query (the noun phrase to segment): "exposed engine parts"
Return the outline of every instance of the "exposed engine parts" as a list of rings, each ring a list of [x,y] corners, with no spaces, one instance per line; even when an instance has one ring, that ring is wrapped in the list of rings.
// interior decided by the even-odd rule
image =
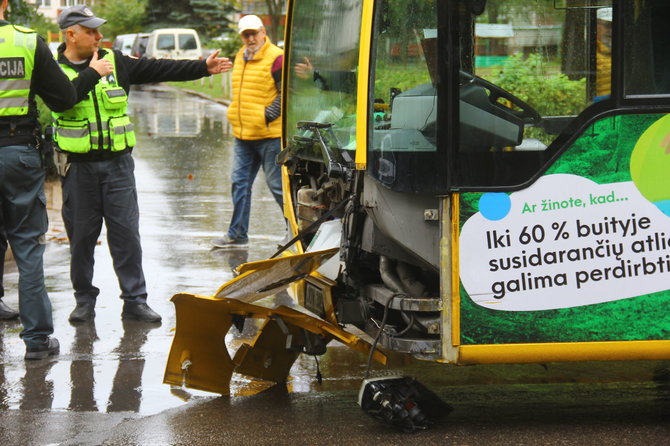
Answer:
[[[422,225],[432,225],[423,218],[424,209],[434,205],[424,198],[419,205],[401,209],[386,209],[385,205],[398,204],[388,192],[374,187],[372,196],[361,191],[369,189],[370,184],[361,173],[336,177],[329,176],[324,163],[319,160],[294,157],[288,163],[292,172],[292,195],[299,229],[303,234],[303,247],[309,246],[315,230],[308,230],[329,214],[328,219],[342,218],[342,233],[340,245],[340,258],[343,264],[338,281],[341,285],[333,289],[333,303],[336,309],[338,322],[355,325],[375,338],[381,329],[379,340],[380,346],[397,351],[406,352],[425,359],[437,357],[441,351],[440,338],[441,326],[438,276],[433,266],[436,253],[425,247],[415,251],[405,248],[413,239],[388,232],[388,226],[380,225],[380,218],[387,220],[395,212],[399,212],[411,227],[415,215]],[[382,328],[380,322],[383,311],[388,313],[388,319]],[[413,247],[436,245],[422,241]],[[430,234],[438,234],[432,228]],[[405,227],[404,233],[412,231]],[[300,139],[299,144],[307,144]]]

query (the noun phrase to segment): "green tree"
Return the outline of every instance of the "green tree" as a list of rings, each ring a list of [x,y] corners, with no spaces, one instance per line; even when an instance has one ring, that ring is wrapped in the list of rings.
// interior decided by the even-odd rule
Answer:
[[[235,0],[176,0],[167,2],[163,0],[149,0],[149,5],[146,23],[150,29],[165,27],[187,27],[196,29],[203,37],[214,37],[230,30],[231,21],[230,17],[235,11]]]
[[[7,20],[12,23],[28,26],[33,18],[38,15],[36,6],[21,0],[9,0],[8,8],[5,15]]]
[[[107,20],[107,22],[102,29],[106,37],[112,39],[120,34],[141,32],[142,28],[142,24],[146,16],[146,12],[148,4],[148,0],[99,0],[94,8],[95,14]]]
[[[36,6],[20,0],[9,0],[9,7],[6,16],[8,20],[13,23],[23,25],[35,30],[39,34],[46,38],[48,32],[58,32],[58,27],[38,12]]]
[[[394,43],[398,44],[400,51],[400,61],[404,64],[408,62],[408,52],[410,44],[416,44],[417,40],[414,30],[421,29],[428,27],[436,27],[436,7],[435,0],[427,0],[420,2],[409,2],[405,0],[389,0],[383,3],[382,16],[382,21],[386,27],[385,32],[388,32]]]
[[[268,34],[273,43],[277,43],[281,38],[279,31],[283,14],[283,10],[285,1],[283,0],[265,0],[266,2],[269,18],[270,16],[271,24],[268,30]]]

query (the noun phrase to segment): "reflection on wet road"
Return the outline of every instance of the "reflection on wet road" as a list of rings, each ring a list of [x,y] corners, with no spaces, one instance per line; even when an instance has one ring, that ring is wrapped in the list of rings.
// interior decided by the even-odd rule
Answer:
[[[18,322],[0,322],[0,445],[93,444],[119,445],[188,444],[335,444],[344,441],[348,444],[457,444],[480,445],[507,444],[670,444],[670,365],[666,362],[608,363],[453,367],[394,356],[388,369],[374,369],[372,376],[402,374],[416,377],[455,407],[445,424],[420,435],[406,436],[387,430],[362,414],[354,402],[368,359],[335,344],[319,362],[324,384],[317,384],[315,358],[301,356],[293,367],[289,384],[268,389],[272,385],[234,374],[231,397],[222,398],[212,394],[163,385],[162,379],[175,321],[170,297],[178,291],[210,295],[232,276],[231,267],[272,256],[285,233],[281,214],[260,176],[254,190],[249,249],[211,250],[210,241],[225,231],[232,211],[229,181],[232,141],[226,127],[225,107],[166,89],[135,90],[130,99],[139,143],[134,154],[141,215],[140,224],[150,305],[163,316],[162,326],[121,321],[120,291],[113,270],[104,231],[96,252],[95,285],[101,289],[94,323],[72,326],[66,320],[75,303],[69,281],[68,244],[54,241],[48,245],[45,262],[47,284],[54,308],[55,334],[61,342],[61,355],[52,360],[25,363]],[[233,329],[225,339],[232,351],[254,335],[256,322],[247,320],[242,334]],[[6,275],[7,303],[16,307],[17,272],[10,268]],[[291,304],[288,294],[270,297],[266,304]]]
[[[223,106],[169,90],[138,90],[131,93],[131,112],[135,119],[138,141],[134,154],[141,215],[140,220],[149,302],[164,318],[161,326],[120,321],[120,292],[113,270],[104,231],[95,255],[95,284],[102,290],[96,308],[95,324],[69,325],[67,318],[74,305],[69,276],[67,243],[49,243],[45,258],[46,280],[54,308],[55,332],[61,343],[61,353],[57,360],[35,363],[23,363],[24,346],[18,337],[20,323],[2,323],[0,334],[0,407],[8,409],[46,409],[84,411],[152,413],[183,404],[183,399],[170,393],[170,388],[162,384],[162,376],[175,322],[173,305],[167,300],[178,291],[210,295],[222,284],[232,278],[231,268],[248,260],[257,260],[271,256],[284,236],[283,220],[279,209],[262,180],[255,185],[249,249],[211,251],[209,242],[226,230],[232,209],[228,177],[232,158],[231,143]],[[8,292],[5,301],[16,306],[15,290],[18,274],[10,267],[5,279]]]

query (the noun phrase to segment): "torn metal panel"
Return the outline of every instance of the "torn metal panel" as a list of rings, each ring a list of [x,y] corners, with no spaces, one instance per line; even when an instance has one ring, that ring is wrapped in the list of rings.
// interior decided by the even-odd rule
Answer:
[[[268,319],[252,344],[243,344],[236,353],[233,361],[236,365],[235,372],[275,382],[286,382],[288,375],[293,364],[300,354],[299,350],[293,346],[294,339],[302,337],[302,331],[294,325],[283,323],[282,319]]]
[[[229,384],[233,371],[265,379],[284,381],[297,355],[287,343],[288,336],[302,336],[302,329],[326,339],[335,339],[363,354],[369,354],[371,347],[369,343],[331,323],[283,306],[272,309],[232,299],[182,293],[172,297],[176,310],[177,326],[165,373],[164,383],[189,387],[224,394],[229,394]],[[252,344],[245,346],[235,355],[236,361],[232,361],[225,345],[225,337],[233,324],[233,315],[273,321],[263,327]],[[386,355],[376,350],[372,357],[379,362],[386,365]],[[271,338],[278,333],[282,336],[274,336],[280,341],[274,342]],[[280,325],[285,325],[284,331]]]
[[[207,297],[188,294],[177,294],[172,299],[176,312],[176,330],[167,363],[164,379],[165,383],[182,386],[224,394],[229,394],[229,383],[235,366],[229,355],[225,342],[225,337],[232,325],[232,321],[230,309],[219,301]]]
[[[339,251],[339,247],[326,250],[312,252],[305,254],[293,255],[254,262],[246,263],[237,268],[238,276],[218,289],[214,296],[218,298],[230,298],[250,303],[283,290],[287,288],[291,283],[305,278]]]

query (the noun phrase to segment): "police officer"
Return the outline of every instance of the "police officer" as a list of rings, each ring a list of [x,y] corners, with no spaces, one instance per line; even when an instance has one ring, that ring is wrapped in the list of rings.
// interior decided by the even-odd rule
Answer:
[[[67,155],[67,162],[61,170],[63,176],[63,219],[70,242],[71,262],[71,279],[75,294],[76,306],[68,319],[74,323],[92,320],[99,289],[93,285],[94,251],[104,219],[107,230],[107,238],[123,301],[122,318],[158,323],[162,317],[147,305],[147,291],[142,266],[142,254],[139,231],[139,213],[134,174],[134,163],[131,153],[136,143],[133,125],[127,114],[127,102],[131,84],[192,80],[227,70],[232,64],[227,58],[218,58],[218,50],[204,60],[133,59],[118,51],[99,49],[102,34],[97,29],[107,21],[95,16],[87,6],[79,5],[64,10],[57,21],[64,32],[64,43],[58,48],[58,63],[73,83],[81,101],[74,107],[61,113],[54,113],[54,141],[61,153]]]
[[[45,176],[40,154],[36,147],[36,136],[39,131],[35,94],[39,95],[52,110],[61,111],[70,108],[76,101],[76,93],[72,85],[55,62],[45,42],[29,29],[12,25],[5,20],[5,11],[9,0],[2,0],[0,7],[0,205],[7,238],[19,270],[19,299],[20,317],[23,327],[20,335],[26,345],[25,359],[41,359],[59,353],[59,344],[56,338],[50,336],[53,332],[52,309],[45,287],[42,256],[45,248],[44,235],[48,226],[43,185]]]

